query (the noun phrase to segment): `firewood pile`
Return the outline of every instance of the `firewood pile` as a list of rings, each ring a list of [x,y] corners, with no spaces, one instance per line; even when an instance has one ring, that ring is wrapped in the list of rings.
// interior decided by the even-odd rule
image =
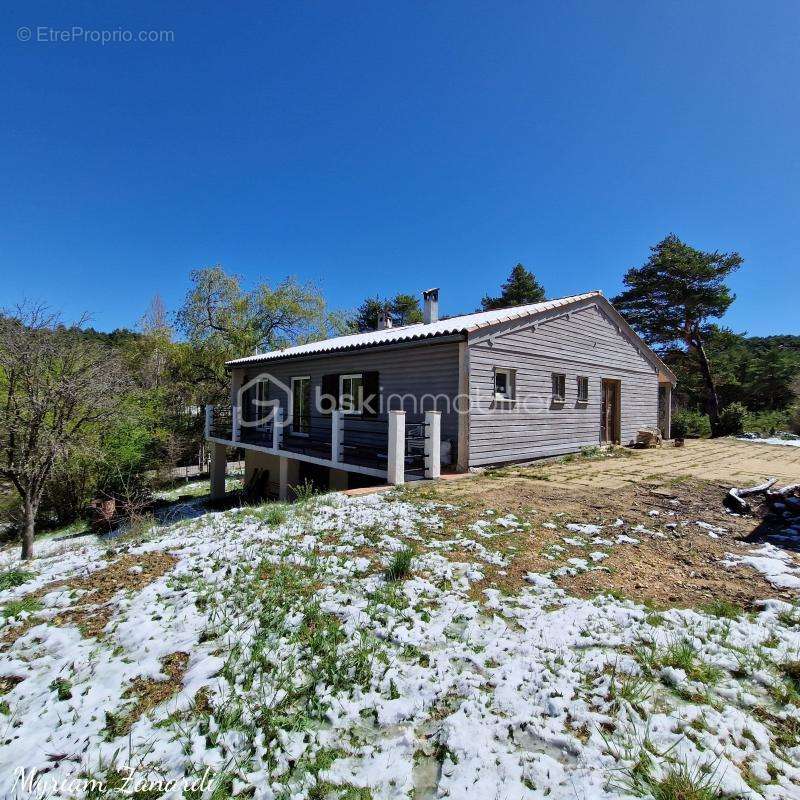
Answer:
[[[660,430],[656,428],[643,428],[638,430],[635,445],[638,448],[654,448],[662,446],[662,438]]]
[[[751,505],[746,498],[758,496],[763,497],[769,507],[770,512],[784,519],[789,526],[800,525],[800,483],[790,484],[781,488],[774,488],[777,482],[777,478],[770,478],[761,484],[746,488],[731,488],[726,496],[725,501],[726,506],[737,513],[746,514],[752,511]]]

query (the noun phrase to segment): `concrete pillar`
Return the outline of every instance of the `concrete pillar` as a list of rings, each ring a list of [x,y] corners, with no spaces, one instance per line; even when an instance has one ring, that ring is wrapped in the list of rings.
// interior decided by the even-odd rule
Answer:
[[[341,410],[334,410],[331,415],[331,460],[336,463],[340,462],[342,458],[343,428],[343,416]]]
[[[405,411],[390,411],[388,417],[388,451],[387,482],[395,485],[404,484],[405,448]]]
[[[282,447],[284,426],[283,425],[283,410],[280,406],[276,406],[273,415],[273,449],[278,450]]]
[[[210,467],[210,491],[212,499],[219,499],[225,495],[225,485],[227,461],[226,460],[226,449],[224,444],[213,443]]]
[[[289,461],[288,457],[279,457],[279,500],[286,501],[288,497],[288,483]]]
[[[424,472],[425,478],[432,479],[440,478],[441,456],[440,458],[441,438],[441,413],[437,411],[427,411],[425,415],[425,457]]]
[[[329,488],[333,491],[342,491],[348,489],[348,473],[343,470],[332,468],[329,469]]]

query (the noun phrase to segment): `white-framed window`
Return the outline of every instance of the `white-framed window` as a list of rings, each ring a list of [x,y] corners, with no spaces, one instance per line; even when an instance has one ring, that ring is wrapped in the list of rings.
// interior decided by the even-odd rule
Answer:
[[[577,376],[577,402],[582,403],[586,403],[589,399],[589,379],[585,376]]]
[[[345,374],[339,376],[339,409],[345,414],[358,414],[362,413],[363,401],[363,377],[361,373],[356,374]]]
[[[552,401],[558,403],[563,403],[565,400],[565,391],[566,375],[562,373],[552,373]]]
[[[515,400],[515,371],[507,368],[495,368],[494,373],[494,399],[497,401],[504,401],[506,402]]]
[[[291,420],[292,433],[301,436],[308,436],[310,432],[311,418],[311,381],[310,376],[296,376],[291,379],[292,422]]]

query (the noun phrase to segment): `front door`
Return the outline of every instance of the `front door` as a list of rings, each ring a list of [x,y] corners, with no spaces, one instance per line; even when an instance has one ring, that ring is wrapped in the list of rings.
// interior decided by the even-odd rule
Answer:
[[[601,441],[609,443],[620,443],[619,409],[620,403],[620,382],[615,380],[602,379],[601,429]]]

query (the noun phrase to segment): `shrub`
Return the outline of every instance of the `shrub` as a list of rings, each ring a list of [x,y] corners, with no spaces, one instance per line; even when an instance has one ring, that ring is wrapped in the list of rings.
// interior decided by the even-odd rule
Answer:
[[[777,411],[773,410],[769,411],[750,412],[745,422],[745,432],[749,432],[758,434],[762,436],[773,436],[778,432],[788,430],[791,425],[791,409],[789,410]],[[800,416],[797,421],[800,422]]]
[[[745,431],[745,427],[748,417],[748,410],[744,405],[738,402],[733,402],[721,411],[719,421],[720,432],[724,435],[739,435]]]
[[[799,403],[792,406],[789,410],[789,429],[794,433],[800,435],[800,403]]]
[[[696,411],[682,409],[675,412],[672,421],[672,435],[676,438],[706,438],[710,436],[711,432],[711,428],[709,419],[707,415]],[[681,431],[683,436],[678,435]]]

